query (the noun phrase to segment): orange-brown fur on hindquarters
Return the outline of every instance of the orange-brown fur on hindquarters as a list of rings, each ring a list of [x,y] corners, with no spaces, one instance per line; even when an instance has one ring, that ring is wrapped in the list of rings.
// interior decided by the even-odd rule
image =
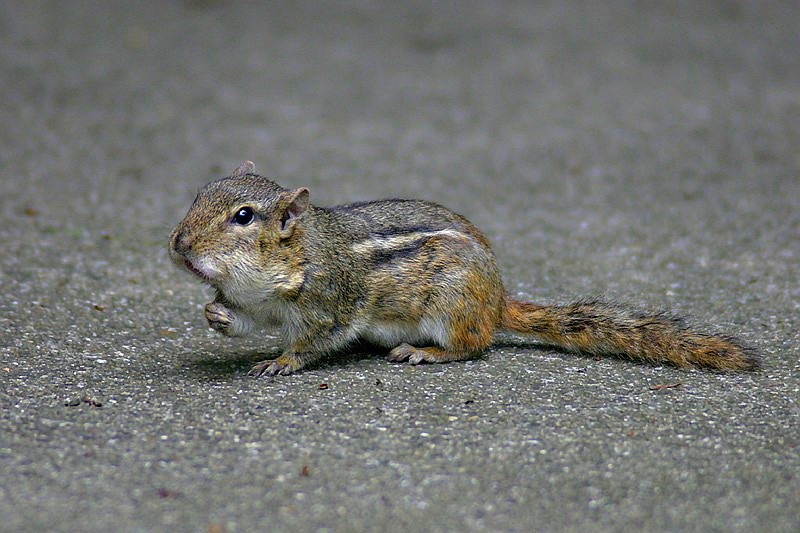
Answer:
[[[369,274],[366,286],[370,288],[366,304],[374,323],[403,323],[419,327],[419,335],[397,341],[426,345],[430,342],[436,346],[417,348],[404,344],[395,348],[390,359],[396,360],[440,362],[471,358],[490,344],[499,318],[500,303],[502,299],[502,286],[492,254],[467,234],[458,232],[440,233],[422,235],[413,245],[405,244],[392,262],[385,259],[389,252],[382,249],[381,265]],[[419,350],[417,354],[412,356],[413,350]]]
[[[463,358],[469,358],[487,348],[492,341],[494,332],[499,320],[499,296],[494,280],[480,272],[471,271],[466,276],[462,294],[457,297],[448,311],[447,324],[449,341],[445,347],[448,352],[463,353]],[[448,360],[455,360],[450,355]]]

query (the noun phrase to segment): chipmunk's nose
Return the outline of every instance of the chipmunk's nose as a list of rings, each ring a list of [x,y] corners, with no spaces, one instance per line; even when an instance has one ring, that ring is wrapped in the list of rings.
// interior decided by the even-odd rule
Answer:
[[[178,230],[172,235],[170,246],[173,252],[183,256],[188,252],[190,248],[190,244],[184,230]]]

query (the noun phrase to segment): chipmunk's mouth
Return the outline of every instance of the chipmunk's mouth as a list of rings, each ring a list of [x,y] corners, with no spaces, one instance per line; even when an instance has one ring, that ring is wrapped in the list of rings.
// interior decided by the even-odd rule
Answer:
[[[214,279],[212,273],[209,269],[203,269],[199,268],[193,263],[188,259],[184,258],[184,267],[189,271],[198,277],[205,281],[210,282]]]

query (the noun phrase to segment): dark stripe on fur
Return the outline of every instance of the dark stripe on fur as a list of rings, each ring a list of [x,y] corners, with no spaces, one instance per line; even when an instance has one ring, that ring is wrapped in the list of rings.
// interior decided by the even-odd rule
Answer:
[[[409,259],[415,257],[423,246],[424,246],[431,237],[423,237],[413,242],[396,248],[384,249],[376,249],[372,254],[371,258],[374,265],[379,266],[386,265],[398,260]]]

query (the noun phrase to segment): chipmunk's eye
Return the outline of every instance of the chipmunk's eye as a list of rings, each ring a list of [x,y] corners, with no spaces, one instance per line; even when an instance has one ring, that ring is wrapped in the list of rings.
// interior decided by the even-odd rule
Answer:
[[[251,223],[254,218],[254,213],[251,207],[243,207],[239,209],[232,219],[234,223],[241,225],[247,225]]]

